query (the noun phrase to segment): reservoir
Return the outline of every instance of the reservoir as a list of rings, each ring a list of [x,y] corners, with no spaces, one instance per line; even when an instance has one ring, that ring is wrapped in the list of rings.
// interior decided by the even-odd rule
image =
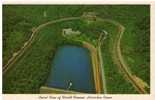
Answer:
[[[94,81],[93,70],[91,61],[91,57],[89,51],[85,48],[77,46],[68,45],[64,45],[66,46],[59,47],[56,53],[54,58],[51,63],[51,68],[49,76],[47,81],[46,86],[59,89],[69,90],[78,92],[89,93],[95,93],[95,86]]]

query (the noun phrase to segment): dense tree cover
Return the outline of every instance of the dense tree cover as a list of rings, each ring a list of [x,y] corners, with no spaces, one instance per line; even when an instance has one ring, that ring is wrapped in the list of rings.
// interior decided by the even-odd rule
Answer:
[[[10,58],[14,52],[18,51],[18,49],[20,49],[23,44],[23,42],[24,42],[30,37],[31,33],[31,29],[32,25],[30,21],[28,20],[27,19],[27,18],[23,16],[18,14],[16,16],[16,11],[14,10],[8,9],[10,10],[4,11],[7,9],[4,9],[3,14],[3,64],[6,64],[7,62]],[[10,45],[7,45],[8,44]]]
[[[143,18],[142,19],[139,23],[137,23],[138,30],[136,40],[137,40],[137,47],[134,48],[134,52],[138,53],[136,54],[139,55],[141,59],[139,67],[140,69],[138,70],[145,70],[141,72],[142,73],[136,71],[137,75],[147,82],[149,85],[150,83],[150,75],[148,74],[146,75],[145,73],[150,73],[150,66],[149,68],[150,64],[150,22],[149,17],[151,16],[147,16]],[[140,34],[138,34],[139,31]]]
[[[106,6],[83,6],[85,5],[77,6],[76,5],[70,6],[35,6],[3,6],[3,18],[7,18],[3,22],[4,27],[3,30],[3,41],[18,41],[16,42],[3,42],[3,50],[7,53],[3,53],[3,63],[5,64],[8,59],[13,53],[9,48],[6,49],[7,46],[12,46],[11,50],[12,49],[16,49],[13,51],[17,51],[29,37],[31,32],[29,31],[34,27],[36,27],[40,24],[56,19],[67,17],[77,16],[81,16],[83,12],[96,12],[99,17],[109,19],[115,20],[123,24],[126,28],[125,33],[123,36],[122,45],[124,58],[128,59],[128,55],[132,53],[132,51],[141,50],[140,48],[144,47],[141,53],[143,55],[138,55],[136,51],[132,56],[132,59],[136,60],[133,65],[137,65],[130,68],[137,75],[137,71],[142,74],[138,76],[148,82],[149,82],[149,46],[148,42],[150,41],[149,34],[149,26],[148,27],[149,21],[149,6],[145,5],[139,6],[136,5],[132,6],[114,6],[110,5]],[[88,25],[86,20],[75,20],[73,21],[63,22],[52,25],[50,25],[39,31],[34,43],[32,45],[30,49],[21,57],[19,61],[15,63],[11,69],[3,76],[3,93],[38,93],[40,86],[44,85],[49,73],[49,69],[51,68],[51,61],[58,47],[64,44],[74,44],[74,41],[69,41],[64,38],[61,34],[63,28],[71,28],[74,30],[78,30],[83,33],[89,38],[88,40],[92,41],[99,37],[99,33],[101,32],[101,28],[107,30],[109,34],[107,38],[104,42],[102,49],[103,59],[105,70],[107,86],[108,93],[137,93],[132,86],[128,81],[124,79],[123,75],[113,61],[111,55],[112,46],[114,37],[117,33],[116,27],[111,24],[107,22],[103,22],[97,21]],[[145,64],[144,70],[141,72],[138,67],[139,67],[138,64],[143,64],[141,63]],[[147,58],[147,63],[142,63],[146,60],[143,58]],[[132,61],[127,61],[131,66]],[[11,13],[13,14],[9,16],[9,19],[7,15]],[[143,39],[147,41],[144,45]],[[138,42],[142,42],[141,45],[137,44]],[[145,18],[140,19],[141,15]],[[142,36],[149,37],[146,39]],[[44,16],[44,12],[46,12],[46,16]],[[80,38],[85,40],[87,38]],[[12,31],[16,31],[13,34]],[[145,23],[148,23],[146,26]],[[8,58],[5,60],[4,58]],[[148,17],[145,17],[147,15]],[[147,77],[144,76],[147,75]]]
[[[136,75],[144,81],[149,85],[150,83],[150,20],[149,11],[144,13],[146,13],[146,14],[142,16],[141,17],[141,18],[136,21],[133,25],[134,28],[130,28],[131,31],[130,31],[127,29],[128,27],[126,27],[126,29],[125,33],[123,37],[122,44],[122,48],[125,59],[127,62],[129,66],[129,67],[133,73],[134,74]]]

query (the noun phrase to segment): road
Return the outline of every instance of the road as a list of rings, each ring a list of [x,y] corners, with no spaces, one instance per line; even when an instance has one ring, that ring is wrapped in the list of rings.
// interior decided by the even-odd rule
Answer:
[[[117,22],[109,19],[103,19],[99,18],[100,20],[109,22],[113,24],[118,27],[118,31],[117,35],[113,44],[112,56],[114,60],[114,61],[120,69],[124,75],[126,77],[139,93],[145,94],[148,92],[146,91],[144,86],[141,86],[143,85],[139,83],[137,79],[136,81],[136,78],[133,77],[136,75],[132,75],[131,70],[130,72],[128,68],[129,68],[124,60],[121,50],[121,41],[125,28],[124,26]]]
[[[118,26],[118,33],[115,39],[115,41],[113,47],[113,55],[117,65],[119,66],[121,70],[125,75],[128,79],[138,92],[143,94],[147,93],[145,89],[142,85],[137,82],[137,81],[133,76],[131,72],[131,71],[128,70],[128,68],[129,68],[124,60],[121,50],[121,41],[125,28],[125,27],[118,23],[114,21],[109,20],[107,20],[111,22],[117,26]]]
[[[124,60],[121,52],[121,48],[120,43],[121,45],[121,39],[123,35],[124,31],[125,28],[123,26],[119,26],[119,29],[120,33],[118,37],[119,38],[115,40],[117,40],[116,44],[117,42],[116,46],[116,50],[117,54],[116,52],[119,62],[120,62],[120,66],[122,69],[126,74],[126,75],[130,81],[137,90],[139,93],[143,93],[143,94],[147,93],[144,87],[142,86],[140,86],[142,85],[138,83],[135,78],[134,79],[132,74],[128,69],[128,67]]]

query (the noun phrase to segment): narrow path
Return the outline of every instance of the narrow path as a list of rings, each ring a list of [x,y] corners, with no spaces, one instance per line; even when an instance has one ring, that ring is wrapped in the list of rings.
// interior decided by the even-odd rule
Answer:
[[[98,39],[97,45],[98,44],[96,48],[97,48],[99,60],[101,73],[101,79],[102,77],[101,81],[102,79],[102,86],[104,87],[102,87],[104,95],[105,94],[107,94],[106,80],[105,77],[105,71],[103,61],[102,52],[101,47],[103,44],[104,39],[105,40],[108,33],[104,30],[103,29],[103,33],[101,33]]]
[[[98,57],[97,53],[97,49],[91,44],[85,41],[83,41],[83,46],[89,49],[91,53],[92,64],[94,76],[94,78],[96,90],[97,93],[101,93],[101,90],[102,86],[101,81],[100,70]]]
[[[70,18],[66,18],[58,19],[53,21],[53,20],[40,25],[33,31],[31,36],[29,40],[24,43],[23,47],[21,47],[21,49],[15,53],[14,54],[12,57],[13,58],[10,58],[6,65],[3,66],[3,74],[5,74],[8,69],[12,67],[11,66],[25,53],[23,52],[26,52],[33,42],[36,36],[38,31],[48,25],[60,22],[64,21],[73,20],[80,19],[80,17],[68,17]]]
[[[104,94],[108,94],[107,93],[106,83],[105,74],[104,70],[105,72],[104,67],[102,56],[101,47],[102,46],[97,46],[99,47],[96,49],[98,49],[98,53],[100,65],[101,73],[102,78],[103,92]]]
[[[125,29],[123,26],[119,26],[119,29],[120,33],[118,39],[115,40],[117,40],[116,49],[118,59],[120,63],[120,66],[122,69],[126,74],[126,75],[135,88],[140,92],[138,93],[147,93],[144,88],[145,87],[141,86],[142,85],[138,83],[135,79],[134,77],[133,79],[133,76],[131,72],[126,68],[128,68],[124,60],[121,52],[121,47],[120,49],[121,45],[120,47],[121,41],[122,36],[124,32],[124,28]]]

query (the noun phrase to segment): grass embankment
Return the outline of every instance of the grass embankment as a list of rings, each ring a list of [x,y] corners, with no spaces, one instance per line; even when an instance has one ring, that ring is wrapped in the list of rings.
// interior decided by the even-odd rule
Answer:
[[[100,76],[101,78],[100,73],[99,67],[100,68],[98,56],[97,53],[98,55],[97,51],[98,52],[96,48],[91,44],[85,41],[83,41],[83,46],[89,50],[90,52],[92,64],[92,66],[94,77],[96,92],[97,93],[101,93],[102,91],[102,84],[101,81],[102,83]]]

